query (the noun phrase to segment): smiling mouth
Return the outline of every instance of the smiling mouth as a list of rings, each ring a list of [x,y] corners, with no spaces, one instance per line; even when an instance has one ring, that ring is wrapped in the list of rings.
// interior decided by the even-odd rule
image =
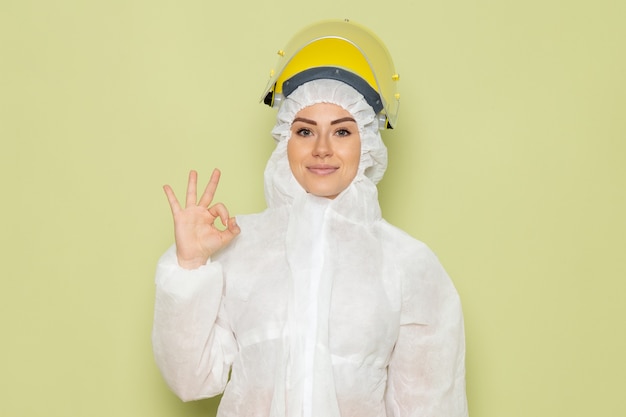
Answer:
[[[306,168],[312,173],[318,175],[329,175],[337,171],[338,167],[331,166],[325,165],[313,165]]]

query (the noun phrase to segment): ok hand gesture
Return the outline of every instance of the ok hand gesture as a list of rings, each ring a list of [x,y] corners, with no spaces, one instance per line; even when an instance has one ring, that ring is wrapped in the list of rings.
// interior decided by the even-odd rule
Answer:
[[[214,169],[209,182],[197,203],[197,172],[192,170],[189,174],[186,197],[185,209],[181,207],[171,187],[167,184],[163,187],[170,205],[174,221],[176,248],[176,252],[179,265],[186,269],[194,269],[204,265],[212,254],[229,244],[234,237],[240,233],[240,229],[236,222],[234,217],[230,218],[228,211],[222,203],[218,203],[211,206],[213,198],[219,182],[220,170]],[[222,230],[216,227],[215,222],[218,217],[226,228]]]

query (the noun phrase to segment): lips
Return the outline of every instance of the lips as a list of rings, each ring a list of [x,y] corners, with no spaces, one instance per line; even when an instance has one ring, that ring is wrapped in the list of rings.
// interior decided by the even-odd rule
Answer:
[[[317,164],[309,166],[307,168],[310,172],[314,174],[323,176],[325,175],[329,175],[337,171],[338,167],[330,165],[324,164]]]

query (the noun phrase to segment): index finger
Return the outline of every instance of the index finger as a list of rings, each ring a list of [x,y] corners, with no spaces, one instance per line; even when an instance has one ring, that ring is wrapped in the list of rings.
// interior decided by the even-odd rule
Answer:
[[[220,170],[216,168],[213,171],[210,179],[197,205],[204,207],[208,207],[211,203],[215,194],[219,181],[221,174]]]

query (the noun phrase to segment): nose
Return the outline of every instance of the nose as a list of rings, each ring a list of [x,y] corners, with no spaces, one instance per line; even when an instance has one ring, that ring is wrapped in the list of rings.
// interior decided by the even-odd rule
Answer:
[[[312,153],[315,157],[323,158],[328,157],[332,155],[332,146],[330,142],[330,138],[326,135],[321,135],[316,138],[313,148]]]

